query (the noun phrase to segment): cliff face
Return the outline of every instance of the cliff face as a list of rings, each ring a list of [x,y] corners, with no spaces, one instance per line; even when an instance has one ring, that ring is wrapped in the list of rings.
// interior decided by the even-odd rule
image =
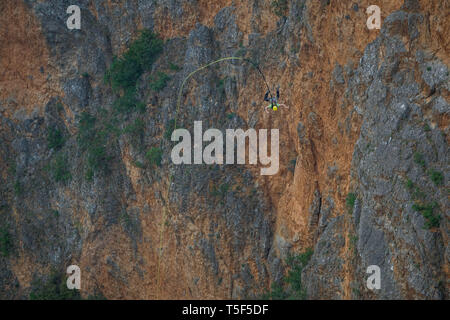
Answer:
[[[448,298],[449,251],[448,247],[449,115],[449,47],[445,31],[449,29],[449,1],[376,1],[382,12],[382,30],[368,30],[366,26],[368,1],[278,1],[275,7],[268,1],[183,1],[179,0],[79,1],[82,14],[82,30],[68,30],[66,10],[71,1],[0,1],[0,194],[0,298],[24,298],[70,264],[80,265],[82,279],[81,296],[102,295],[109,299],[136,298],[192,298],[209,299],[258,297],[275,283],[283,283],[288,256],[313,248],[313,253],[302,273],[302,284],[309,299],[437,299]],[[192,130],[194,121],[203,121],[203,128],[278,128],[280,132],[280,171],[274,176],[260,176],[258,167],[250,165],[174,165],[169,158],[173,143],[166,137],[176,117],[178,126]],[[165,40],[161,54],[136,82],[136,95],[142,103],[138,109],[117,112],[120,94],[103,80],[114,59],[129,48],[142,29],[154,30]],[[175,102],[184,77],[201,66],[226,56],[243,56],[257,63],[271,85],[280,85],[281,101],[291,108],[267,115],[264,110],[265,85],[254,66],[237,61],[219,63],[196,74],[185,86],[179,113]],[[373,291],[366,289],[367,266],[378,265],[381,270],[381,289]]]

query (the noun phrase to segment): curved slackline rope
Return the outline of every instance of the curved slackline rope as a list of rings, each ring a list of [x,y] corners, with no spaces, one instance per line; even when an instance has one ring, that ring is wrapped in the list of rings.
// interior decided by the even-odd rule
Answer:
[[[256,64],[252,61],[246,58],[241,57],[237,57],[231,56],[232,57],[227,57],[216,60],[196,69],[192,72],[184,79],[178,94],[177,105],[176,113],[175,118],[175,123],[174,128],[176,128],[177,117],[181,103],[181,99],[184,86],[188,79],[190,78],[196,73],[212,65],[223,61],[232,60],[239,60],[243,61],[248,62],[255,68],[256,68],[262,77],[266,85],[271,98],[273,98],[270,88],[263,73],[260,69],[257,64]]]
[[[176,129],[177,119],[181,103],[181,99],[185,83],[196,73],[212,65],[223,61],[232,60],[239,60],[247,62],[251,64],[255,68],[256,68],[262,77],[266,85],[271,98],[274,99],[269,86],[263,73],[260,69],[257,64],[250,60],[246,58],[240,57],[233,57],[227,57],[216,60],[198,68],[190,73],[183,81],[180,89],[178,95],[177,101],[177,105],[174,122],[174,129]],[[159,297],[159,291],[161,287],[160,264],[162,253],[163,234],[164,232],[165,220],[168,203],[163,206],[163,216],[161,221],[160,232],[160,236],[159,243],[160,241],[157,269],[157,292],[156,299],[160,298]],[[170,192],[172,178],[169,174],[169,186],[166,195],[167,200]]]

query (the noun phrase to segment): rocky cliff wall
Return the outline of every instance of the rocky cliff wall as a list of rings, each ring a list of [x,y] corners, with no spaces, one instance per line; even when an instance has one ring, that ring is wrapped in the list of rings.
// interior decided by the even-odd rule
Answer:
[[[0,5],[0,103],[1,137],[0,168],[2,255],[0,262],[0,296],[4,298],[27,298],[70,264],[80,265],[82,273],[81,296],[100,295],[110,299],[208,298],[212,299],[257,297],[282,281],[290,267],[286,263],[291,255],[313,249],[312,256],[302,273],[302,284],[309,299],[410,299],[415,298],[440,299],[448,297],[448,190],[449,52],[447,35],[449,1],[376,1],[382,12],[382,29],[369,31],[366,26],[368,1],[278,1],[275,7],[268,1],[182,1],[176,0],[78,1],[82,14],[82,30],[68,30],[66,26],[68,1],[20,1],[2,1]],[[260,176],[258,167],[250,165],[211,166],[203,165],[174,165],[169,158],[173,144],[166,138],[175,117],[179,126],[192,130],[194,121],[202,120],[204,128],[278,128],[280,132],[280,170],[275,176]],[[143,103],[136,111],[116,112],[121,94],[103,80],[115,57],[124,54],[144,28],[158,33],[164,40],[163,51],[137,81],[136,94]],[[189,73],[207,63],[226,56],[243,56],[256,62],[270,85],[280,86],[282,101],[291,107],[288,111],[264,113],[265,84],[253,66],[239,61],[220,63],[198,73],[186,84],[179,113],[176,98],[182,82]],[[371,291],[366,288],[366,267],[375,264],[381,268],[381,290]],[[160,162],[148,156],[150,150],[161,150]],[[163,86],[156,85],[164,74]]]

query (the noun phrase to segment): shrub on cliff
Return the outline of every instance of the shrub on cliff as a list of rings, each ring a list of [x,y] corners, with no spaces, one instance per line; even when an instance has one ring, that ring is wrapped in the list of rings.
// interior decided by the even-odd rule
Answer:
[[[152,147],[146,154],[146,157],[150,164],[150,165],[155,166],[159,166],[161,165],[162,157],[162,152],[161,148]]]
[[[301,254],[288,257],[287,262],[289,269],[288,273],[284,281],[290,286],[290,290],[289,299],[299,299],[301,300],[306,299],[306,291],[302,285],[302,279],[301,275],[304,268],[309,261],[313,253],[312,249],[308,248],[305,252]]]
[[[143,72],[150,70],[151,66],[163,49],[163,41],[155,34],[148,30],[144,30],[140,32],[139,36],[130,46],[128,50],[124,53],[122,57],[115,58],[110,68],[105,75],[105,81],[110,82],[113,89],[127,89],[135,87],[137,81]]]
[[[87,153],[87,169],[86,178],[91,181],[94,173],[93,172],[101,169],[106,171],[107,165],[108,158],[106,146],[109,138],[107,130],[96,129],[95,125],[97,121],[95,117],[86,112],[83,112],[79,122],[79,129],[77,139],[81,149]]]
[[[145,124],[143,120],[139,118],[133,122],[133,123],[126,126],[123,132],[129,135],[131,139],[131,143],[135,146],[139,146],[145,131]]]
[[[87,112],[83,112],[81,115],[79,122],[77,140],[79,144],[82,149],[86,149],[89,145],[91,140],[94,138],[95,134],[95,130],[94,125],[95,127],[96,118]]]
[[[434,213],[435,209],[439,207],[436,201],[435,201],[431,203],[422,203],[424,204],[417,203],[413,204],[412,209],[422,214],[425,219],[425,228],[428,229],[439,227],[440,223],[440,215]]]
[[[10,255],[12,248],[12,241],[11,236],[9,232],[6,228],[2,228],[1,230],[0,228],[0,252],[2,256],[6,257]]]
[[[64,138],[62,132],[57,128],[51,127],[53,128],[48,128],[47,137],[48,147],[51,149],[57,150],[61,149],[64,144]]]
[[[167,83],[170,79],[170,78],[166,73],[162,72],[158,72],[156,78],[153,79],[150,84],[151,89],[157,92],[158,92],[165,88],[167,84]]]
[[[110,83],[112,87],[116,92],[120,92],[121,96],[114,104],[115,109],[122,113],[127,113],[135,110],[144,111],[146,105],[136,98],[136,85],[138,80],[145,71],[149,71],[154,62],[163,49],[163,41],[155,34],[148,30],[144,30],[139,33],[138,38],[131,44],[129,48],[122,56],[114,59],[112,64],[105,74],[105,82]],[[164,87],[168,79],[166,78],[159,78],[157,85],[158,88]]]
[[[62,273],[52,271],[47,280],[41,279],[33,281],[32,285],[32,289],[29,296],[30,300],[77,300],[81,299],[81,297],[78,290],[71,290],[67,288],[66,282],[65,278]]]
[[[347,208],[349,213],[351,214],[353,213],[353,209],[357,198],[356,194],[352,193],[348,193],[347,197],[346,198],[346,206]]]
[[[116,100],[114,101],[114,105],[113,105],[115,110],[121,113],[128,113],[134,110],[139,106],[137,105],[141,102],[136,98],[135,90],[134,88],[130,88],[130,89],[125,90],[124,94]]]
[[[68,162],[67,158],[64,154],[60,153],[55,158],[51,165],[51,169],[53,177],[56,182],[61,182],[65,183],[69,181],[72,177],[69,170],[68,169]]]
[[[436,186],[438,186],[442,185],[444,178],[442,173],[436,170],[432,169],[429,170],[429,175],[431,179]]]
[[[423,154],[417,152],[415,153],[414,154],[414,162],[419,165],[423,168],[427,167],[426,166],[426,165]]]
[[[272,283],[271,290],[262,295],[262,299],[282,300],[286,299],[295,300],[303,300],[307,298],[306,291],[303,287],[302,282],[302,272],[308,263],[313,253],[313,249],[309,248],[304,252],[297,255],[292,255],[288,257],[286,261],[288,272],[286,276],[278,283]]]

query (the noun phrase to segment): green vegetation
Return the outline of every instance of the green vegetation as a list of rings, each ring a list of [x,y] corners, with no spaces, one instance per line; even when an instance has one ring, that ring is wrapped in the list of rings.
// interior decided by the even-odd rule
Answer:
[[[218,186],[218,189],[216,185],[213,186],[211,192],[210,190],[210,195],[214,197],[219,197],[223,199],[226,195],[229,190],[230,186],[228,183],[223,183]]]
[[[424,192],[418,187],[409,179],[408,179],[405,185],[407,189],[411,194],[413,199],[416,200],[425,199],[426,196]]]
[[[143,120],[139,118],[137,118],[133,123],[125,127],[124,132],[125,133],[130,135],[133,145],[137,145],[140,141],[142,138],[144,132],[145,126],[145,124]]]
[[[17,180],[14,185],[14,187],[13,185],[15,195],[19,196],[23,194],[24,193],[24,189],[19,180]]]
[[[16,162],[14,160],[10,160],[12,161],[9,161],[8,173],[12,175],[15,175],[17,166]]]
[[[145,71],[149,71],[153,63],[162,51],[163,47],[163,41],[155,34],[146,29],[140,32],[138,38],[132,43],[127,51],[119,58],[115,58],[111,66],[105,75],[105,82],[110,83],[113,89],[117,92],[121,92],[121,97],[115,101],[114,106],[115,110],[121,113],[128,113],[135,110],[141,111],[145,111],[145,104],[136,98],[136,89],[137,81]],[[155,85],[157,88],[164,87],[168,79],[160,77]]]
[[[306,292],[304,288],[302,288],[302,283],[301,274],[304,268],[309,261],[313,253],[313,250],[309,248],[304,253],[294,256],[292,256],[287,259],[287,263],[289,268],[288,274],[285,279],[285,281],[290,287],[290,293],[289,298],[292,299],[298,300],[298,299],[302,300],[306,299]]]
[[[53,210],[50,211],[50,213],[54,215],[54,217],[58,218],[60,214],[59,211],[53,209]]]
[[[443,184],[443,180],[444,178],[442,173],[436,170],[432,169],[430,169],[428,173],[429,173],[430,178],[436,186],[439,186]]]
[[[81,115],[79,123],[77,140],[81,148],[87,148],[89,145],[90,141],[94,138],[95,134],[96,134],[95,129],[96,118],[84,111]]]
[[[361,297],[361,293],[359,289],[360,288],[354,287],[352,287],[352,293],[354,297],[353,299],[359,299]]]
[[[138,168],[144,169],[145,167],[145,165],[141,162],[136,160],[136,161],[133,162],[133,165]]]
[[[132,134],[130,135],[137,136],[142,135],[143,131],[144,133],[145,124],[143,120],[139,118],[137,118],[132,124],[125,127],[125,133]]]
[[[440,223],[440,215],[436,214],[434,214],[434,209],[438,207],[437,201],[432,203],[422,204],[415,203],[412,207],[414,210],[422,214],[426,220],[425,225],[426,228],[429,229],[435,227],[439,227]]]
[[[144,103],[140,101],[140,103],[139,101],[136,105],[136,109],[141,113],[144,113],[146,111],[146,107],[145,103]]]
[[[122,224],[127,228],[132,224],[132,221],[130,215],[125,211],[120,214],[119,218]]]
[[[151,66],[163,49],[163,41],[155,34],[148,30],[140,31],[139,37],[132,43],[127,51],[119,58],[115,58],[110,68],[105,75],[105,80],[110,83],[113,89],[124,89],[135,88],[137,81],[144,72],[150,70]]]
[[[12,242],[11,236],[7,228],[1,228],[0,231],[0,254],[4,257],[8,257],[11,253],[13,245]]]
[[[151,81],[150,84],[150,88],[155,91],[158,92],[165,88],[167,84],[167,83],[170,79],[170,78],[166,73],[162,72],[158,72],[156,78]]]
[[[118,137],[122,134],[122,130],[118,128],[120,120],[114,115],[112,115],[112,116],[102,121],[102,126],[107,133],[114,136]]]
[[[87,168],[85,175],[86,180],[89,182],[93,181],[94,173],[93,169],[91,168]]]
[[[217,88],[219,92],[223,93],[225,89],[225,83],[226,77],[222,79],[218,79],[216,83],[216,88]]]
[[[263,294],[261,298],[261,300],[284,300],[288,298],[288,294],[286,293],[281,285],[274,282],[273,282],[271,286],[271,290],[270,291]]]
[[[96,118],[86,112],[83,112],[79,124],[79,130],[77,139],[81,149],[87,153],[87,168],[86,179],[91,180],[95,171],[107,169],[107,161],[109,158],[107,155],[106,145],[108,136],[107,130],[97,131],[95,127],[96,122]]]
[[[412,209],[421,214],[425,219],[425,228],[428,229],[439,227],[441,218],[439,214],[434,212],[439,209],[438,202],[434,201],[430,203],[427,199],[427,195],[409,179],[408,179],[406,183],[406,187],[411,194],[413,200],[415,201],[412,207]],[[431,180],[437,186],[441,186],[443,183],[444,177],[442,173],[434,169],[429,169],[427,172]],[[425,170],[426,166],[423,154],[416,152],[414,155],[414,162],[419,165]]]
[[[426,220],[425,225],[426,228],[429,229],[434,227],[438,227],[440,223],[440,215],[436,215],[434,212],[435,209],[439,207],[437,202],[435,201],[430,204],[430,203],[425,202],[426,194],[409,179],[408,179],[406,183],[406,187],[411,194],[415,202],[412,207],[412,209],[422,214]]]
[[[346,206],[350,214],[353,214],[353,210],[354,206],[355,203],[357,198],[356,194],[352,193],[348,193],[347,197],[346,198]]]
[[[431,129],[428,123],[425,123],[424,127],[424,131],[428,132],[432,130]]]
[[[231,120],[232,119],[236,116],[236,113],[232,112],[227,114],[227,118]]]
[[[41,279],[33,282],[31,292],[29,296],[30,300],[80,300],[81,298],[80,294],[78,290],[71,290],[67,288],[65,276],[61,273],[54,271],[50,275],[47,280]]]
[[[414,192],[412,194],[413,199],[416,200],[421,200],[425,199],[426,195],[420,188],[416,186],[414,189]]]
[[[288,1],[286,0],[273,0],[271,3],[271,5],[273,9],[275,14],[280,17],[285,16],[286,13],[288,8]]]
[[[47,140],[49,148],[51,149],[58,150],[62,148],[64,144],[64,138],[62,133],[58,128],[50,127],[52,128],[48,128],[47,136]]]
[[[247,51],[248,50],[243,47],[242,47],[236,51],[234,55],[235,56],[241,56],[241,57],[245,56],[245,55]]]
[[[177,65],[171,62],[169,64],[169,69],[173,71],[177,71],[182,70],[180,69],[182,68]]]
[[[301,275],[304,268],[308,263],[313,253],[312,249],[308,248],[305,252],[298,255],[289,256],[286,261],[288,269],[289,269],[287,275],[282,279],[280,284],[272,283],[271,291],[264,294],[262,298],[263,299],[282,300],[280,299],[301,300],[306,299],[306,290],[303,288]]]
[[[87,298],[87,300],[107,300],[107,299],[103,294],[103,293],[99,292],[101,293],[92,294],[94,295],[89,295]]]
[[[414,183],[409,179],[408,179],[405,185],[407,189],[411,192],[412,191],[414,187]]]
[[[107,156],[106,145],[105,147],[106,141],[106,137],[102,131],[91,144],[93,145],[88,148],[87,161],[88,167],[94,171],[105,170],[107,169],[109,157]]]
[[[423,155],[420,153],[416,152],[415,154],[414,152],[414,162],[419,165],[423,168],[425,168],[425,161]]]
[[[358,237],[357,235],[350,235],[349,237],[350,243],[349,248],[350,246],[350,250],[352,250],[354,255],[356,255],[357,251],[357,247]]]
[[[142,139],[145,128],[145,124],[142,119],[138,119],[121,130],[119,125],[122,121],[126,121],[130,113],[135,111],[144,112],[146,108],[146,104],[140,100],[137,91],[137,84],[144,72],[150,71],[153,64],[163,49],[163,41],[155,34],[148,30],[139,31],[138,37],[120,57],[115,57],[111,65],[105,74],[104,81],[110,85],[117,97],[113,104],[113,113],[109,112],[105,109],[99,108],[98,112],[94,115],[84,111],[80,116],[77,141],[81,150],[85,156],[85,179],[91,182],[98,171],[106,171],[112,154],[110,149],[121,134],[129,134],[134,146],[141,146]],[[146,157],[151,164],[160,166],[162,158],[162,151],[158,148],[153,148],[147,152]],[[150,86],[155,90],[160,90],[166,85],[169,78],[165,73],[159,72],[158,77]],[[178,66],[170,64],[171,70],[178,70]],[[140,168],[145,165],[136,163]]]
[[[116,100],[114,102],[113,107],[117,112],[122,113],[128,113],[136,110],[141,107],[142,102],[139,101],[136,97],[136,95],[135,88],[130,88],[126,90],[125,90],[123,95]],[[145,103],[144,106],[145,108]]]
[[[162,157],[162,150],[161,148],[153,147],[149,150],[148,150],[146,154],[146,158],[150,164],[150,165],[155,166],[159,166],[161,165]]]
[[[52,174],[53,177],[56,182],[61,182],[65,183],[69,181],[70,181],[71,177],[72,177],[69,170],[68,169],[68,162],[67,158],[64,154],[60,153],[55,157],[55,158],[50,167]]]
[[[52,174],[53,178],[56,182],[62,182],[66,183],[71,179],[71,175],[68,169],[68,164],[67,157],[61,152],[57,153],[53,160],[46,166],[46,170],[50,170]],[[49,127],[47,133],[47,140],[49,148],[57,151],[63,148],[65,141],[62,131],[55,127]]]

